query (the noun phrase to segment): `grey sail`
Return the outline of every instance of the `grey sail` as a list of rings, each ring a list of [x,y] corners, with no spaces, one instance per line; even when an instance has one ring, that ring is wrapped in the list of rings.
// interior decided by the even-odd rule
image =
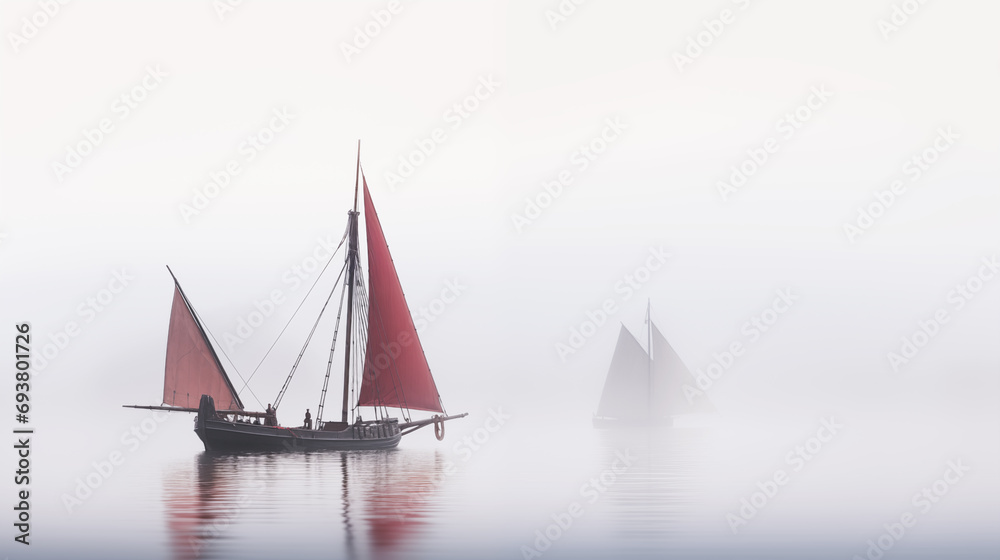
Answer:
[[[648,417],[649,358],[646,352],[632,334],[622,325],[597,412],[598,416],[608,418],[639,418]]]
[[[652,328],[653,360],[653,395],[654,409],[660,415],[675,415],[701,413],[715,413],[716,409],[712,402],[704,395],[693,396],[690,402],[685,394],[684,385],[697,389],[694,377],[673,348],[654,324]]]
[[[630,332],[622,325],[597,412],[593,420],[595,427],[604,428],[639,425],[658,426],[669,426],[673,424],[673,416],[716,412],[714,405],[705,395],[692,393],[691,389],[696,388],[695,378],[676,352],[655,325],[648,321],[648,335],[652,353],[648,353]],[[685,391],[686,385],[692,396],[690,402]]]

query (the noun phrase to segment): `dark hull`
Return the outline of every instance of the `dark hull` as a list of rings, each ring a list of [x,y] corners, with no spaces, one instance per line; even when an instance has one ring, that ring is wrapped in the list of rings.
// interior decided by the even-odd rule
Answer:
[[[195,431],[204,444],[206,451],[294,451],[317,450],[362,450],[389,449],[397,446],[401,438],[398,423],[394,420],[349,427],[342,431],[323,431],[247,424],[214,419],[203,421],[198,420]]]
[[[389,449],[397,446],[402,436],[397,419],[390,419],[373,422],[361,422],[351,425],[339,425],[345,429],[337,431],[316,430],[263,425],[232,421],[232,416],[217,414],[212,397],[203,394],[195,422],[195,431],[204,444],[206,451],[295,451],[318,450],[362,450]]]
[[[600,429],[611,429],[626,428],[630,429],[647,427],[651,428],[668,427],[673,427],[673,421],[671,417],[649,418],[623,418],[619,419],[593,416],[593,427]]]

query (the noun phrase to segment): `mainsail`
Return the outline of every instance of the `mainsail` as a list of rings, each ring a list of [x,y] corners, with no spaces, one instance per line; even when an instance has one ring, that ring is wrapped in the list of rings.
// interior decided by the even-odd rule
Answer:
[[[179,285],[175,283],[175,289],[169,325],[164,382],[163,402],[168,405],[183,407],[198,407],[202,394],[213,397],[216,407],[221,410],[243,410],[243,405],[224,370],[215,352],[196,318]]]
[[[649,363],[648,356],[634,336],[622,325],[597,412],[597,416],[613,418],[647,417],[648,400],[645,396],[648,390],[649,376],[648,371]]]
[[[368,336],[358,406],[387,406],[443,413],[439,395],[420,342],[407,304],[377,215],[366,182],[364,182],[364,200],[368,263]]]
[[[654,324],[652,328],[653,360],[653,395],[655,409],[666,411],[670,414],[687,414],[716,412],[714,405],[703,394],[694,396],[690,402],[684,390],[685,385],[697,389],[695,379],[676,352]]]
[[[684,390],[685,385],[696,386],[689,370],[655,325],[651,324],[652,358],[629,331],[622,325],[596,416],[604,418],[629,419],[650,419],[682,414],[715,412],[714,404],[701,394],[689,403]]]

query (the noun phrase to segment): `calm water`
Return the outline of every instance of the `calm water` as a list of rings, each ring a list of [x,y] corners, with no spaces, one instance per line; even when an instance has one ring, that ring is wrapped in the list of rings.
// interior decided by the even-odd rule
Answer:
[[[725,517],[773,471],[802,430],[790,430],[788,436],[740,426],[681,427],[623,434],[594,430],[588,425],[511,422],[490,434],[481,419],[450,431],[444,442],[436,442],[430,432],[406,437],[400,449],[376,452],[318,452],[295,454],[213,454],[197,451],[187,424],[163,435],[149,456],[137,456],[72,515],[55,509],[45,516],[59,521],[57,528],[39,527],[37,557],[150,558],[261,558],[434,559],[503,558],[848,558],[864,553],[867,539],[878,537],[883,524],[909,507],[910,484],[876,499],[876,487],[893,486],[876,478],[858,494],[842,484],[846,470],[834,446],[793,479],[735,535]],[[986,527],[996,521],[996,507],[976,502],[974,482],[956,489],[950,503],[927,515],[884,558],[995,558],[996,542]],[[875,512],[865,501],[888,504]]]

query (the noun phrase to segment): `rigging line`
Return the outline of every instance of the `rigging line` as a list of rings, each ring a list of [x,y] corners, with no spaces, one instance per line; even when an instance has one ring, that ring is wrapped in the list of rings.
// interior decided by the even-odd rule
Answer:
[[[201,324],[204,329],[212,339],[212,340],[230,363],[233,368],[233,370],[240,378],[240,379],[245,381],[232,359],[226,353],[223,347],[218,342],[214,335],[198,313],[194,308],[192,303],[189,308]],[[263,405],[258,397],[250,390],[251,394],[263,409]]]
[[[248,388],[248,383],[254,376],[259,369],[263,362],[273,349],[313,290],[329,265],[332,261],[348,236],[348,231],[345,230],[345,233],[336,249],[332,253],[330,258],[323,268],[317,276],[313,284],[306,293],[296,309],[267,351],[254,369],[249,378],[245,380],[244,385],[238,392],[239,395],[243,390]]]
[[[355,402],[355,384],[353,378],[349,384],[350,398],[350,402]],[[356,406],[352,406],[350,409],[350,419],[352,423],[354,419]]]
[[[372,375],[372,381],[374,385],[373,392],[376,398],[376,404],[372,406],[377,420],[379,417],[384,418],[389,417],[387,408],[381,399],[381,393],[378,380],[376,375]],[[360,297],[359,303],[362,307],[362,311],[370,312],[367,293],[364,287],[363,278],[359,282]],[[363,313],[363,326],[365,335],[366,347],[366,353],[365,360],[367,363],[367,343],[370,339],[367,335],[369,332],[368,313]],[[368,373],[368,365],[366,362],[364,372]]]
[[[320,401],[317,412],[317,428],[322,420],[322,416],[325,405],[325,399],[327,394],[329,379],[331,374],[335,348],[343,309],[343,305],[347,290],[343,289],[338,308],[338,312],[334,330],[333,339],[331,344],[330,355],[322,389]]]
[[[360,338],[365,329],[360,324],[354,326],[356,331],[355,336],[352,340],[353,345],[351,349],[352,362],[351,377],[350,383],[356,390],[358,385],[358,379],[363,373],[363,365],[359,367],[358,363],[363,364],[362,349],[366,347],[367,341],[362,342]],[[355,403],[352,409],[352,415],[358,418],[362,418],[358,409],[359,405]],[[355,312],[358,312],[357,305],[355,301]]]
[[[388,407],[382,399],[381,401],[381,391],[376,381],[376,387],[379,398],[378,402],[381,407],[381,412],[384,418],[389,416]],[[367,292],[363,290],[363,294],[364,300],[368,306],[369,314],[369,318],[372,310]],[[400,408],[401,412],[407,420],[409,420],[408,415],[410,410],[406,409]],[[393,382],[391,371],[390,374],[390,380],[393,384],[393,389],[396,393],[396,385],[394,380]],[[397,401],[399,396],[397,392]]]
[[[392,366],[390,373],[390,380],[393,385],[393,391],[396,397],[397,403],[401,402],[402,406],[398,406],[404,414],[404,418],[409,422],[410,411],[406,401],[405,392],[401,390],[402,380],[398,367],[393,356],[389,355]],[[377,326],[382,334],[383,338],[387,339],[387,334],[377,301],[374,301],[375,318],[378,322]],[[402,392],[402,398],[399,397]],[[399,382],[397,385],[397,379]]]
[[[354,349],[355,364],[361,363],[360,370],[362,375],[355,375],[353,379],[353,384],[358,393],[354,408],[356,411],[360,406],[360,386],[363,382],[363,378],[367,371],[367,347],[368,341],[367,308],[365,304],[364,286],[359,277],[358,287],[358,297],[356,301],[356,310],[358,313],[359,333],[355,340],[364,339],[364,342]],[[359,369],[356,364],[355,373]]]
[[[393,385],[393,391],[396,397],[397,403],[402,402],[402,406],[397,406],[403,414],[405,419],[409,422],[410,411],[405,399],[405,392],[403,392],[402,399],[400,399],[402,380],[395,361],[391,354],[387,354],[392,366],[389,372],[390,376],[390,381]],[[377,301],[375,301],[374,306],[375,315],[378,322],[377,325],[382,335],[383,339],[387,339],[386,332],[378,307]],[[366,304],[368,304],[369,313],[373,311],[366,292],[363,288],[361,293]],[[383,403],[383,408],[386,408],[385,413],[388,415],[387,409]],[[373,376],[375,379],[377,389],[377,376]],[[381,391],[377,391],[381,398]],[[395,379],[392,377],[395,373]]]
[[[367,315],[364,303],[363,295],[363,282],[359,276],[356,288],[358,291],[359,296],[355,301],[355,308],[359,318],[357,327],[358,333],[355,339],[359,344],[354,348],[355,368],[355,374],[359,369],[357,364],[361,363],[360,369],[362,378],[368,371],[367,356],[367,346],[369,341],[367,335],[368,331],[367,322]],[[379,411],[376,405],[374,412],[376,421],[379,417]]]
[[[354,340],[360,341],[359,345],[355,347],[353,355],[355,359],[355,373],[359,368],[356,364],[361,363],[360,368],[363,376],[366,367],[368,338],[367,315],[367,309],[364,303],[364,285],[360,278],[360,270],[358,270],[359,276],[356,286],[358,296],[355,301],[355,310],[358,317],[358,333]],[[360,376],[356,375],[351,379],[355,389],[359,390],[358,385]],[[357,409],[359,405],[356,403],[353,409]]]
[[[359,407],[361,378],[365,368],[364,362],[367,356],[362,356],[360,350],[354,352],[355,362],[355,375],[352,376],[351,383],[351,395],[353,406],[351,409],[353,417],[360,418],[360,414]],[[359,316],[360,329],[364,336],[359,335],[358,339],[363,338],[364,342],[358,348],[362,347],[367,348],[367,316],[366,312],[361,312]],[[357,374],[360,368],[361,374]],[[362,364],[359,369],[358,363]]]
[[[366,338],[365,373],[371,375],[373,387],[372,392],[375,399],[375,404],[371,405],[376,419],[387,417],[389,413],[382,401],[382,392],[379,386],[378,375],[369,370],[367,351],[367,336]],[[363,281],[359,291],[360,295],[359,302],[365,306],[366,311],[370,312],[371,308],[368,304],[368,295],[364,288]],[[363,322],[366,335],[370,332],[368,321],[368,313],[365,313]]]
[[[274,408],[276,410],[299,364],[301,359],[315,332],[329,303],[337,289],[341,277],[346,267],[346,262],[337,278],[331,291],[318,316],[298,356],[295,361],[287,378],[275,401]]]
[[[351,398],[355,404],[352,410],[356,411],[358,406],[355,397],[360,398],[360,385],[365,365],[364,365],[368,340],[367,333],[367,311],[361,298],[364,288],[363,282],[359,274],[357,283],[359,296],[356,301],[359,334],[354,340],[360,343],[354,350],[354,369],[355,375],[352,376],[351,383],[353,393]],[[357,373],[361,370],[361,374]]]
[[[359,343],[355,337],[352,341],[352,346],[350,350],[352,358],[351,383],[356,386],[359,375],[358,360],[359,351],[358,353]],[[356,420],[361,418],[360,412],[358,410],[358,406],[356,403],[352,409],[352,416],[354,416]]]
[[[358,418],[357,404],[354,400],[358,385],[358,379],[362,375],[364,362],[363,349],[367,347],[367,342],[364,310],[361,304],[360,298],[356,296],[352,303],[352,310],[355,316],[355,321],[352,325],[352,347],[350,348],[351,366],[346,373],[349,377],[346,381],[351,390],[350,399],[353,404],[350,408],[352,418]],[[358,256],[354,288],[358,290],[363,284],[360,278],[361,267],[360,256]]]
[[[353,374],[351,380],[352,392],[352,402],[354,402],[353,413],[358,416],[358,400],[353,399],[360,399],[359,380],[363,375],[365,370],[365,356],[363,356],[362,348],[367,348],[367,338],[362,342],[361,338],[363,333],[367,333],[367,328],[364,324],[364,315],[361,311],[360,307],[360,303],[357,299],[355,302],[355,310],[358,316],[358,324],[356,328],[358,332],[354,338],[355,346],[351,349],[353,361]]]

